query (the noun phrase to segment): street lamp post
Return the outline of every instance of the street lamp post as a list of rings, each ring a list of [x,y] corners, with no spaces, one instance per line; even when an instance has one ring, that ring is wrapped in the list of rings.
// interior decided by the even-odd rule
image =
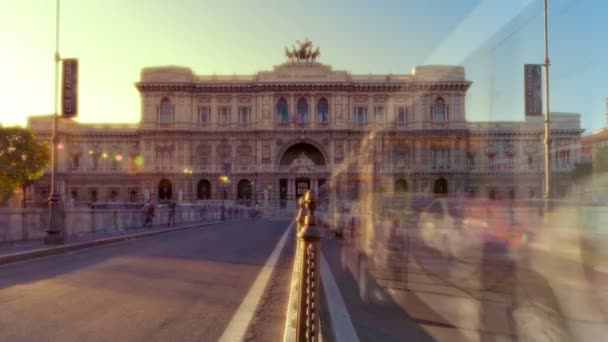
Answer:
[[[549,210],[549,204],[551,197],[552,184],[551,163],[551,143],[550,122],[549,75],[549,70],[550,62],[548,52],[548,23],[547,4],[547,0],[544,0],[544,35],[545,57],[544,63],[545,71],[545,108],[546,112],[545,119],[545,161],[545,192],[544,194],[545,210]]]
[[[221,215],[221,220],[223,221],[226,219],[225,214],[225,202],[227,194],[226,193],[226,186],[229,182],[229,172],[230,164],[228,160],[224,160],[224,174],[221,178],[221,182],[222,181],[224,185],[223,190],[222,200]]]
[[[54,106],[53,125],[52,138],[51,161],[52,166],[51,171],[51,194],[49,200],[49,223],[47,231],[47,235],[44,240],[45,244],[63,244],[65,241],[65,236],[63,230],[63,226],[61,209],[61,197],[58,192],[57,176],[58,144],[59,139],[57,134],[59,113],[58,108],[58,93],[59,65],[61,60],[59,52],[59,30],[60,4],[59,0],[56,0],[56,42],[54,59],[55,63],[54,96]]]

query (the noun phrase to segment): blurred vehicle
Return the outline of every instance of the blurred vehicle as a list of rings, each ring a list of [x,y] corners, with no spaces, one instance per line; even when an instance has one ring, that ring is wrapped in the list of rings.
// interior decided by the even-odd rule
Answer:
[[[358,283],[360,297],[365,302],[378,300],[381,304],[384,299],[381,295],[386,291],[375,291],[375,286],[388,287],[398,287],[407,277],[407,268],[409,248],[407,237],[407,224],[414,212],[412,209],[411,198],[408,194],[386,194],[378,193],[368,195],[361,201],[359,206],[348,215],[342,215],[343,234],[346,239],[341,251],[341,260],[343,269],[351,272]]]

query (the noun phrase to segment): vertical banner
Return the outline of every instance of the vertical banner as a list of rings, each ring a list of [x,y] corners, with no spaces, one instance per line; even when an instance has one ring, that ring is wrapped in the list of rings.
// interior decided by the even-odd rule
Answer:
[[[542,116],[542,90],[541,71],[542,65],[534,64],[527,64],[524,66],[525,92],[525,110],[526,116]]]
[[[61,95],[62,99],[62,111],[61,116],[65,118],[71,118],[77,116],[77,107],[78,103],[77,99],[78,77],[78,59],[64,59],[63,62],[62,87],[62,91]]]

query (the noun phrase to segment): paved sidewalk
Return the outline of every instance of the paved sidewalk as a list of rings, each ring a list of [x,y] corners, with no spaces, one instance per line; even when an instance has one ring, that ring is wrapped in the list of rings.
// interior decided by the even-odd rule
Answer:
[[[62,253],[73,250],[111,243],[153,235],[156,235],[175,231],[220,223],[225,221],[216,220],[214,221],[193,222],[180,224],[169,228],[166,224],[160,225],[156,225],[146,228],[131,228],[123,230],[103,229],[93,233],[85,233],[73,235],[67,238],[65,244],[59,245],[45,245],[43,239],[24,240],[0,243],[0,265],[50,255]]]

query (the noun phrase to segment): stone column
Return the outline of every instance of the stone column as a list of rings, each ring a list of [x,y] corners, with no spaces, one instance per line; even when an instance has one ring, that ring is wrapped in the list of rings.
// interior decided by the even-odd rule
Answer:
[[[290,121],[289,119],[290,124],[294,122],[294,119],[297,120],[296,115],[295,95],[294,94],[290,94],[289,99],[289,106],[288,111],[290,115],[289,116]]]
[[[289,203],[294,197],[294,193],[293,189],[294,179],[292,178],[288,178],[287,191],[287,199]]]

